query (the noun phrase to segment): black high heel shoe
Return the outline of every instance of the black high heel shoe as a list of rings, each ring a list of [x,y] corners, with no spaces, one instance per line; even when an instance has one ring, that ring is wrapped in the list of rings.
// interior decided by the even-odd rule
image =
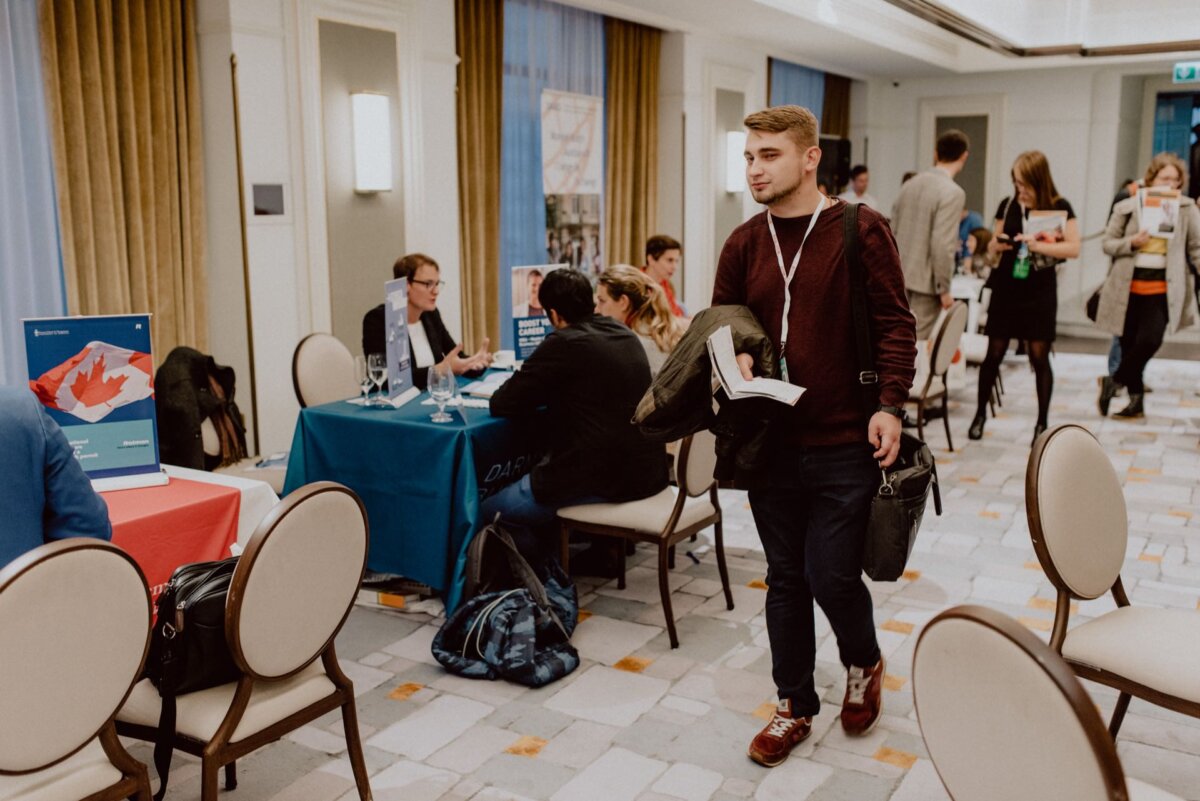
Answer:
[[[982,438],[986,421],[986,415],[977,415],[973,420],[969,429],[968,434],[969,439],[974,440],[979,440]]]
[[[1031,443],[1031,447],[1035,444],[1039,436],[1047,430],[1047,425],[1045,424],[1039,423],[1035,425],[1033,439]]]

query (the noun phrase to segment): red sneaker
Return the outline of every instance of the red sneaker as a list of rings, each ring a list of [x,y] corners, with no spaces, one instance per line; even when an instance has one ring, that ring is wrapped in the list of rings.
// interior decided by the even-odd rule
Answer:
[[[852,666],[848,669],[847,687],[841,713],[842,728],[849,734],[858,736],[868,734],[878,722],[882,709],[882,687],[886,661],[881,657],[878,663],[872,668],[863,668]]]
[[[791,700],[781,700],[770,722],[753,740],[748,751],[748,756],[757,763],[767,767],[773,767],[782,763],[788,756],[791,750],[810,736],[812,730],[810,717],[792,717]]]

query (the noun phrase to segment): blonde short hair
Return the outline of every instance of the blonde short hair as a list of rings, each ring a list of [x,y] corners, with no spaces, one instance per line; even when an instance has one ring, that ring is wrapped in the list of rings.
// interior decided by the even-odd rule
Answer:
[[[1162,152],[1155,155],[1148,166],[1144,178],[1145,186],[1151,185],[1159,173],[1167,166],[1175,167],[1180,177],[1180,190],[1188,183],[1187,168],[1183,160],[1173,152]]]
[[[819,126],[817,118],[809,109],[796,105],[781,105],[767,108],[749,115],[743,121],[744,126],[751,130],[773,133],[787,132],[801,148],[805,149],[819,145]]]

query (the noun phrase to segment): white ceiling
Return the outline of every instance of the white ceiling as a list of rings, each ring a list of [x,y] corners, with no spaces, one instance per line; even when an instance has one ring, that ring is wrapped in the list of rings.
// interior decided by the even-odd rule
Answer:
[[[773,55],[856,78],[902,78],[1105,63],[1162,63],[1177,57],[1171,54],[1088,58],[1064,56],[1018,58],[999,53],[962,38],[882,0],[566,0],[574,5],[671,30],[749,42]],[[940,5],[1021,48],[1069,44],[1090,47],[1200,39],[1200,2],[1194,0],[934,0]],[[1177,56],[1200,58],[1200,52]]]

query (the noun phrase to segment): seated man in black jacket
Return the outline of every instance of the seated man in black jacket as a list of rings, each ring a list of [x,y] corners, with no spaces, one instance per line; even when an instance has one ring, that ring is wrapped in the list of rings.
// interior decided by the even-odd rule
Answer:
[[[407,310],[410,356],[415,387],[426,390],[428,367],[447,361],[456,375],[478,376],[491,363],[492,357],[488,350],[489,340],[485,338],[479,351],[469,357],[461,355],[461,347],[449,333],[437,309],[437,301],[444,282],[440,278],[440,269],[436,261],[420,252],[400,257],[393,266],[393,279],[406,278],[408,282]],[[386,352],[384,303],[364,314],[362,342],[364,355]]]
[[[532,415],[544,409],[549,451],[531,473],[483,502],[480,520],[491,521],[498,511],[506,522],[530,529],[536,535],[549,535],[558,508],[581,503],[620,502],[644,498],[659,492],[667,485],[667,463],[662,445],[646,441],[631,421],[636,406],[651,382],[646,354],[635,333],[618,321],[595,314],[593,289],[585,274],[573,269],[558,269],[545,276],[538,295],[554,329],[511,379],[495,392],[489,406],[494,416]]]

